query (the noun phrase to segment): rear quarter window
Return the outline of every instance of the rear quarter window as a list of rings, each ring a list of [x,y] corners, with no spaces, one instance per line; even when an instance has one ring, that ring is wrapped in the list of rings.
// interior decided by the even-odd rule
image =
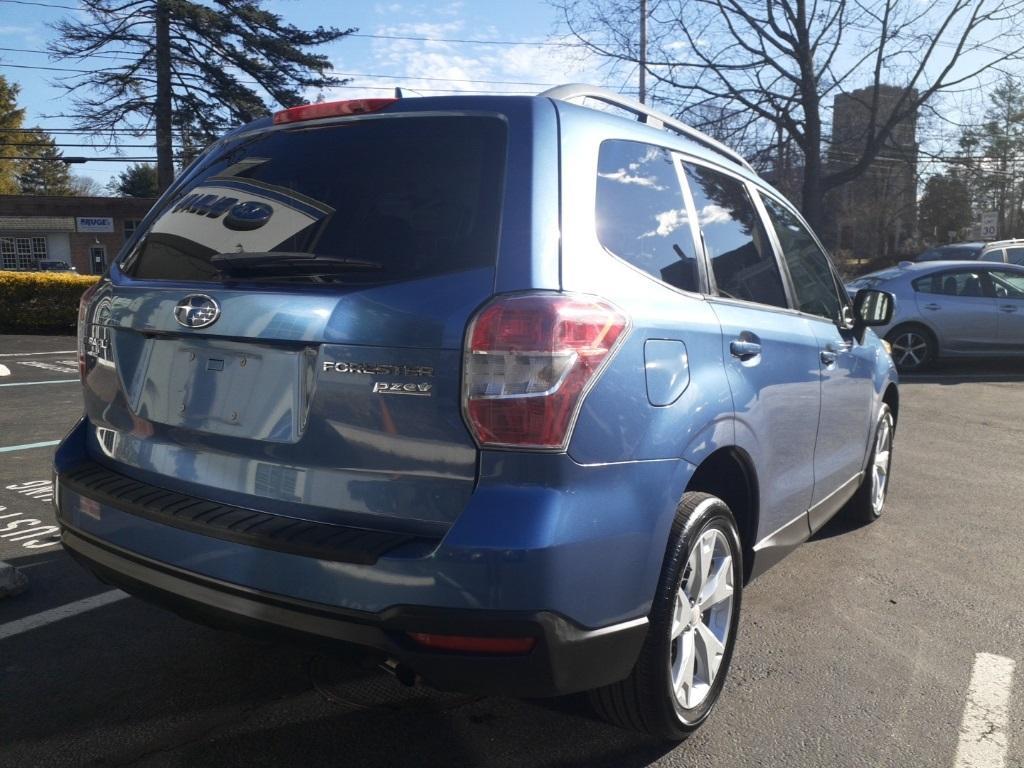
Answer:
[[[608,251],[661,281],[679,289],[694,292],[699,291],[699,277],[695,247],[687,209],[672,155],[664,148],[633,141],[609,140],[602,143],[599,152],[596,204],[597,238]]]

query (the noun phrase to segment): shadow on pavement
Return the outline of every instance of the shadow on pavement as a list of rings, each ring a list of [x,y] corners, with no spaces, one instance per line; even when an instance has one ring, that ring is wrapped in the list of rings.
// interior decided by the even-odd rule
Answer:
[[[847,534],[865,527],[868,523],[857,522],[851,521],[841,510],[827,523],[810,537],[808,541],[820,541]]]
[[[336,766],[560,766],[642,768],[676,747],[607,725],[591,716],[584,696],[535,701],[494,698],[473,699],[427,691],[411,695],[428,701],[448,697],[445,706],[406,706],[410,694],[385,673],[331,657],[337,671],[328,678],[315,672],[315,655],[306,648],[255,639],[196,625],[132,597],[0,640],[0,765],[31,765]],[[28,593],[0,603],[0,625],[110,589],[74,565],[64,553],[56,552],[20,558],[16,564],[36,577]]]
[[[1007,383],[1024,382],[1024,358],[1017,360],[1002,360],[996,359],[941,361],[921,373],[900,375],[901,382],[912,383],[931,383],[947,385],[953,385],[965,383]]]

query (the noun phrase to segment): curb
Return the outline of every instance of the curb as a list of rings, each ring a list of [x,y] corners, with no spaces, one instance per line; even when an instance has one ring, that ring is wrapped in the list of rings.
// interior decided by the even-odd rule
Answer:
[[[28,580],[24,573],[15,567],[0,560],[0,599],[16,595],[26,590],[28,586]]]

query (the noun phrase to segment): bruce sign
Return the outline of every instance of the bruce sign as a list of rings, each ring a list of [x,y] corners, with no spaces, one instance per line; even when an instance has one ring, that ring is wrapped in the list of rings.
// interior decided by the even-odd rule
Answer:
[[[76,230],[81,233],[83,232],[94,233],[111,233],[114,231],[113,220],[111,217],[76,217]]]

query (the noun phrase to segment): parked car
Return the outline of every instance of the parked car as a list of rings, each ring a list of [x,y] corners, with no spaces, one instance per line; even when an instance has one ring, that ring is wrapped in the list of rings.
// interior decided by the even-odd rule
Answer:
[[[978,259],[986,262],[1007,263],[1024,266],[1024,239],[1013,239],[988,243]]]
[[[677,740],[702,724],[720,695],[733,652],[744,587],[841,511],[865,523],[879,517],[885,503],[899,399],[893,361],[869,326],[888,323],[893,299],[869,288],[850,302],[827,255],[801,216],[734,151],[665,115],[605,90],[564,85],[534,97],[474,96],[332,102],[291,108],[244,126],[213,145],[164,195],[80,308],[79,339],[86,414],[57,450],[55,502],[67,551],[107,582],[191,616],[243,628],[270,628],[359,647],[407,680],[478,693],[540,697],[589,690],[600,713],[619,724]],[[637,121],[571,102],[593,98],[636,114]]]
[[[903,263],[899,266],[863,276],[851,282],[847,289],[852,293],[865,288],[885,291],[895,296],[895,311],[890,323],[877,330],[891,345],[894,360],[902,372],[922,370],[941,358],[970,357],[1014,357],[1024,355],[1024,266],[991,263],[986,261],[958,262]]]
[[[935,246],[924,251],[915,257],[914,261],[921,262],[955,260],[971,260],[978,259],[986,247],[986,242],[962,242]]]
[[[76,272],[77,272],[76,268],[61,260],[43,260],[38,263],[38,271]]]

